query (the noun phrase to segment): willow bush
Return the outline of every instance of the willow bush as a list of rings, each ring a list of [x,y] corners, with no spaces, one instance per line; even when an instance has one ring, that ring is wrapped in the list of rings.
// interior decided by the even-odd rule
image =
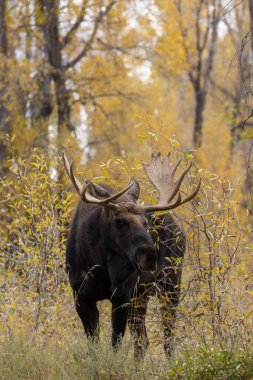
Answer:
[[[34,153],[28,162],[18,158],[14,165],[10,178],[1,179],[1,207],[0,242],[1,267],[3,275],[1,281],[1,318],[4,323],[4,329],[19,329],[24,325],[34,330],[40,328],[44,331],[57,330],[57,322],[63,318],[61,303],[69,292],[66,290],[67,284],[64,255],[66,236],[66,228],[71,217],[72,203],[70,195],[66,192],[54,177],[55,167],[51,167],[45,156]]]

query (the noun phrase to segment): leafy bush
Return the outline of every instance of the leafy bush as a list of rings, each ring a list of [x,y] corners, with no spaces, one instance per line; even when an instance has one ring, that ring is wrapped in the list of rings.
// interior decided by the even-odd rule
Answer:
[[[70,194],[66,193],[56,179],[52,178],[54,171],[44,156],[34,153],[29,162],[18,159],[14,166],[11,178],[1,180],[1,201],[0,244],[1,266],[3,273],[1,292],[1,303],[4,307],[1,314],[5,327],[24,322],[34,329],[48,326],[48,322],[55,314],[59,315],[59,299],[62,299],[61,292],[66,293],[66,281],[64,253],[67,227],[71,217],[72,203],[70,199]]]
[[[173,380],[189,379],[190,380],[233,380],[248,380],[252,379],[253,373],[253,355],[252,351],[241,349],[236,350],[216,349],[210,349],[212,350],[200,349],[195,351],[185,352],[183,358],[179,360],[175,360],[172,365],[166,378]]]

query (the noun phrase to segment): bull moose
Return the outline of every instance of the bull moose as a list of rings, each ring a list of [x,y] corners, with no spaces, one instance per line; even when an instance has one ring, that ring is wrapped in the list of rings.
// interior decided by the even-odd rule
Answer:
[[[173,326],[175,322],[177,305],[179,301],[182,266],[182,261],[185,251],[185,234],[178,224],[170,214],[154,213],[160,211],[172,210],[193,199],[197,194],[200,188],[200,181],[192,193],[183,197],[180,188],[183,181],[192,166],[190,162],[177,180],[174,175],[181,161],[180,159],[173,167],[170,162],[170,153],[163,159],[160,153],[153,154],[150,164],[142,162],[143,168],[159,195],[159,202],[155,205],[148,205],[142,206],[137,203],[140,192],[140,186],[137,180],[133,179],[126,188],[118,192],[106,184],[97,184],[88,179],[82,184],[76,177],[73,170],[73,162],[71,166],[64,152],[63,160],[66,171],[74,186],[81,198],[76,209],[72,222],[67,242],[66,259],[66,266],[74,296],[76,309],[88,337],[98,340],[99,334],[99,312],[97,306],[97,301],[108,299],[112,304],[111,320],[112,324],[112,344],[115,349],[124,335],[128,321],[130,330],[134,337],[135,357],[142,358],[148,346],[148,339],[145,324],[145,317],[150,296],[157,295],[160,301],[164,333],[164,345],[165,353],[170,357],[172,349]]]

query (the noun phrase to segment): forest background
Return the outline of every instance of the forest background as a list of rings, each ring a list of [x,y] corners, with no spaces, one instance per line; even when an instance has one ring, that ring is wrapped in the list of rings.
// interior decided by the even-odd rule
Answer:
[[[239,360],[235,367],[239,375],[242,367],[240,354],[233,359],[234,349],[251,351],[253,286],[252,277],[252,126],[253,1],[193,0],[31,0],[15,1],[0,0],[0,192],[1,338],[4,346],[2,366],[5,376],[14,378],[14,367],[24,372],[24,379],[32,375],[24,364],[31,344],[49,351],[48,356],[32,357],[33,367],[47,379],[59,372],[59,378],[78,378],[76,366],[85,367],[92,378],[119,378],[119,371],[128,376],[131,365],[124,362],[124,355],[108,367],[105,347],[101,346],[97,366],[82,357],[76,347],[82,346],[82,328],[76,316],[64,266],[64,253],[67,229],[77,198],[71,193],[73,189],[64,174],[60,158],[63,145],[70,157],[78,163],[80,178],[84,175],[97,181],[107,181],[119,188],[135,175],[142,181],[142,200],[155,202],[155,194],[142,173],[140,159],[148,161],[151,151],[160,150],[164,155],[170,150],[187,161],[194,158],[195,165],[189,184],[201,175],[203,186],[197,200],[173,213],[185,229],[188,237],[188,250],[185,262],[182,297],[175,334],[177,338],[174,366],[183,371],[183,363],[189,363],[191,355],[185,355],[185,348],[194,344],[209,355],[215,347],[222,364]],[[151,352],[145,370],[154,376],[152,363],[161,353],[162,336],[159,321],[159,306],[154,299],[150,307],[148,323],[151,340]],[[58,367],[49,361],[54,352],[64,348],[66,341],[71,342],[68,367]],[[103,330],[105,342],[110,335],[109,304],[100,305],[103,314]],[[166,376],[176,376],[165,366]],[[13,346],[20,355],[14,356]],[[200,368],[207,360],[205,354]],[[131,358],[131,348],[126,354]],[[52,349],[51,342],[58,345]]]

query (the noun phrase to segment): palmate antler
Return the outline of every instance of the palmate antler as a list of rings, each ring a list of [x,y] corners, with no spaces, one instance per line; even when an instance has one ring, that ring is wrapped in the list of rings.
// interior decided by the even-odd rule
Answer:
[[[177,169],[181,162],[180,158],[175,165],[171,167],[170,160],[170,152],[164,159],[159,152],[157,155],[152,154],[152,158],[149,164],[142,162],[143,167],[145,170],[147,175],[159,194],[159,202],[155,205],[148,205],[143,207],[145,212],[150,212],[170,210],[175,208],[193,199],[197,194],[201,185],[201,179],[199,182],[195,190],[190,194],[182,199],[180,192],[180,187],[186,175],[189,171],[193,163],[189,163],[178,179],[174,178]],[[84,185],[75,177],[73,169],[74,163],[69,164],[69,162],[64,152],[63,153],[63,161],[66,172],[81,198],[84,202],[103,206],[117,211],[120,205],[113,203],[113,202],[133,187],[133,189],[140,187],[136,180],[132,180],[129,185],[119,192],[112,195],[105,189],[87,178]],[[102,198],[98,198],[91,194],[92,188]]]
[[[85,181],[85,185],[82,185],[80,181],[75,177],[73,169],[74,163],[73,161],[70,165],[65,153],[64,151],[62,156],[64,165],[66,171],[68,176],[76,189],[78,193],[84,202],[88,203],[102,205],[100,206],[116,209],[117,205],[113,204],[112,202],[128,191],[136,182],[135,180],[131,181],[129,185],[119,192],[110,196],[110,194],[102,187],[98,185],[87,179]],[[89,193],[92,187],[100,193],[103,199],[97,198]],[[107,198],[103,197],[107,196]]]
[[[201,184],[201,179],[199,182],[195,190],[191,194],[187,196],[182,199],[180,192],[180,187],[186,175],[189,171],[192,165],[190,162],[186,168],[176,181],[174,177],[177,169],[181,162],[180,158],[175,165],[171,167],[170,160],[170,151],[165,158],[161,157],[160,151],[157,155],[153,154],[152,155],[151,163],[147,164],[142,161],[143,168],[145,169],[147,175],[159,194],[159,202],[155,205],[148,205],[143,207],[146,212],[153,212],[158,211],[169,210],[177,207],[189,201],[194,198],[197,194],[200,188]]]

